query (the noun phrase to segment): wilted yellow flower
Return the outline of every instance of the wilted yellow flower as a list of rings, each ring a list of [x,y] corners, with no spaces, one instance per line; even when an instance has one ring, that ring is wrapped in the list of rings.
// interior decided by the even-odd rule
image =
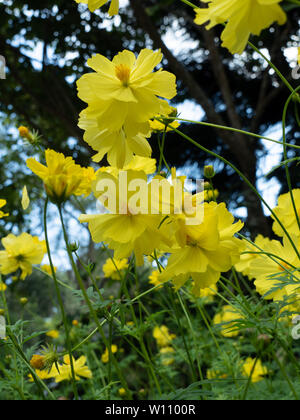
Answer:
[[[118,391],[119,395],[122,397],[126,395],[126,390],[124,388],[120,388]]]
[[[20,126],[18,129],[20,136],[28,139],[30,138],[30,132],[28,128],[24,126]]]
[[[6,200],[2,199],[0,199],[0,209],[4,207],[6,204],[7,203]],[[0,210],[0,219],[6,217],[10,215],[7,213],[5,213]]]
[[[169,347],[169,346],[171,343],[176,337],[176,335],[170,333],[168,327],[164,325],[163,325],[160,327],[156,326],[153,331],[153,336],[155,339],[159,347]]]
[[[59,371],[54,371],[54,376],[56,384],[57,383],[67,380],[69,381],[72,380],[72,374],[70,358],[67,354],[64,358],[64,365],[58,365]],[[80,380],[80,377],[88,378],[88,379],[92,378],[92,373],[86,364],[87,360],[85,356],[81,356],[80,358],[76,360],[73,358],[74,371],[76,381]]]
[[[290,193],[282,194],[278,199],[278,203],[277,207],[273,210],[275,214],[284,226],[289,233],[300,237],[300,229],[297,220],[291,197]],[[295,189],[292,191],[299,220],[300,218],[300,189]],[[280,236],[284,236],[284,232],[278,222],[275,220],[273,215],[271,216],[274,220],[273,229],[276,234]]]
[[[40,264],[46,252],[46,246],[45,241],[41,241],[36,237],[31,236],[27,233],[23,233],[19,236],[17,236],[10,234],[6,237],[2,239],[2,243],[5,250],[0,251],[0,273],[5,275],[13,273],[19,269],[22,271],[21,278],[23,280],[32,273],[32,265]]]
[[[268,373],[268,369],[264,366],[262,364],[261,360],[257,359],[259,360],[256,361],[250,357],[248,358],[247,358],[242,367],[243,374],[249,378],[252,372],[251,380],[254,384],[264,379],[263,376],[267,375]]]
[[[79,125],[85,131],[84,140],[98,153],[93,159],[99,163],[106,153],[108,161],[111,166],[122,168],[132,160],[134,154],[147,157],[151,156],[151,148],[145,137],[150,134],[150,127],[149,120],[160,113],[163,102],[159,97],[171,99],[176,95],[176,80],[174,75],[161,69],[153,73],[154,68],[162,61],[162,52],[143,49],[137,59],[133,52],[126,50],[122,51],[110,61],[99,53],[88,60],[88,64],[95,72],[84,75],[78,82],[78,96],[89,105],[81,114]]]
[[[109,351],[107,347],[104,353],[103,353],[101,357],[102,363],[108,363],[109,361]],[[115,345],[111,345],[111,353],[114,354],[118,351],[118,347]]]
[[[223,46],[229,49],[232,54],[236,53],[241,54],[244,50],[251,34],[259,36],[261,31],[271,26],[275,21],[282,25],[285,23],[287,18],[285,13],[279,4],[283,0],[201,0],[208,4],[208,8],[197,8],[195,22],[200,25],[209,22],[206,28],[210,29],[218,24],[226,23],[226,27],[223,32],[221,37]]]
[[[60,335],[58,330],[51,330],[47,332],[46,335],[47,336],[54,339],[57,339],[59,336]]]
[[[240,314],[235,308],[230,305],[225,305],[222,309],[220,313],[216,314],[213,320],[214,325],[225,324],[220,326],[221,328],[221,334],[225,337],[232,338],[238,336],[239,332],[238,327],[237,329],[235,321],[243,319],[243,315]]]
[[[114,280],[121,280],[121,271],[127,269],[129,265],[127,259],[123,259],[121,260],[108,258],[103,266],[103,271],[106,278],[110,278]]]
[[[74,0],[78,3],[81,3],[89,5],[88,6],[90,11],[93,12],[97,9],[101,7],[105,4],[109,2],[109,0]],[[119,6],[119,0],[111,0],[111,4],[109,10],[109,15],[112,16],[118,14]]]
[[[35,369],[42,370],[45,366],[45,360],[44,356],[40,355],[33,355],[30,361],[30,365]]]
[[[46,163],[47,166],[42,165],[33,158],[27,159],[27,166],[39,177],[43,180],[47,194],[55,203],[60,203],[64,201],[72,195],[89,195],[91,191],[91,184],[94,174],[92,168],[87,169],[77,165],[71,157],[65,157],[62,153],[58,153],[48,148],[45,153]]]

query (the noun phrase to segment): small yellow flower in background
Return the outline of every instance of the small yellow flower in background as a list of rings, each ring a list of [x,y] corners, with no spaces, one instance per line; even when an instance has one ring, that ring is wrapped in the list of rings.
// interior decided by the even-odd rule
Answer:
[[[164,347],[160,349],[160,353],[162,356],[162,363],[164,366],[168,366],[174,363],[175,360],[174,359],[172,356],[172,353],[176,352],[175,351],[172,347],[168,346],[169,347]]]
[[[67,354],[64,359],[64,365],[58,365],[59,373],[54,366],[54,374],[55,382],[58,383],[67,380],[69,381],[72,380],[72,374],[71,367],[70,358]],[[76,360],[73,358],[74,369],[75,375],[75,379],[79,382],[81,376],[88,379],[92,378],[92,373],[86,364],[87,360],[85,356],[81,356],[80,358]]]
[[[19,298],[21,299],[19,300],[22,305],[25,306],[28,302],[28,298],[24,297],[21,297],[23,298]]]
[[[118,391],[119,395],[122,397],[126,395],[126,390],[124,388],[120,388]]]
[[[264,379],[264,376],[268,374],[268,369],[264,366],[262,364],[261,360],[257,359],[259,360],[256,361],[250,357],[248,358],[247,358],[242,367],[243,373],[245,376],[250,377],[252,371],[253,371],[252,375],[251,380],[254,383],[258,382]]]
[[[52,272],[51,267],[50,265],[45,264],[41,266],[41,269],[46,273],[51,276],[52,276]],[[57,271],[57,267],[54,267],[55,274]]]
[[[6,205],[7,201],[3,199],[0,199],[0,209],[4,207]],[[0,210],[0,219],[5,217],[9,216],[9,213],[5,213]]]
[[[287,18],[285,13],[279,4],[283,0],[201,0],[208,4],[208,8],[197,8],[195,23],[200,25],[209,22],[205,29],[209,29],[221,23],[226,23],[226,27],[222,33],[221,40],[223,41],[222,46],[226,47],[233,54],[237,53],[241,54],[244,50],[251,34],[259,36],[261,31],[269,27],[274,23],[277,22],[281,25],[285,23]]]
[[[275,214],[284,226],[289,233],[300,237],[300,231],[297,220],[291,197],[290,193],[282,194],[278,199],[278,205],[273,210]],[[296,208],[298,216],[300,220],[300,188],[292,190]],[[273,229],[275,233],[279,236],[284,236],[284,232],[278,222],[275,220],[273,214],[272,217],[274,220]]]
[[[7,285],[4,283],[0,281],[0,292],[5,292],[7,289]]]
[[[89,195],[91,191],[91,183],[94,177],[94,173],[92,168],[88,169],[76,164],[74,160],[70,157],[65,157],[62,153],[58,153],[52,150],[48,149],[45,152],[46,164],[47,166],[42,165],[33,158],[27,159],[27,167],[40,178],[43,180],[47,194],[51,200],[56,203],[60,203],[66,200],[72,195]]]
[[[47,332],[46,335],[47,336],[54,339],[57,339],[59,336],[60,335],[58,330],[51,330]]]
[[[222,309],[220,313],[216,314],[213,320],[214,325],[218,326],[219,324],[223,324],[225,325],[220,325],[221,330],[221,334],[225,337],[231,338],[235,337],[239,335],[239,331],[235,324],[234,320],[235,321],[243,319],[243,317],[235,308],[230,305],[225,305]]]
[[[160,274],[161,273],[157,270],[156,270],[154,271],[153,271],[149,277],[149,283],[153,285],[154,286],[162,285],[161,286],[160,288],[164,286],[163,285],[159,278]]]
[[[81,3],[89,5],[88,6],[90,11],[93,12],[97,9],[101,7],[105,4],[109,2],[109,0],[75,0],[77,3]],[[112,16],[117,15],[119,10],[119,0],[111,0],[111,2],[109,10],[109,15]]]
[[[45,357],[41,355],[33,355],[30,361],[30,365],[35,369],[39,370],[43,370],[45,366]]]
[[[164,325],[163,325],[160,327],[156,326],[153,331],[153,336],[155,339],[159,347],[169,347],[169,346],[171,343],[176,337],[176,335],[170,333],[168,327]]]
[[[75,320],[72,321],[72,325],[75,327],[79,326],[79,324],[78,320],[73,319]]]
[[[79,127],[85,130],[84,139],[97,153],[92,160],[100,162],[106,154],[109,164],[114,167],[122,168],[132,160],[134,154],[146,157],[151,157],[151,148],[146,138],[150,135],[150,127],[149,120],[162,112],[164,101],[159,98],[172,99],[176,94],[176,79],[174,75],[161,69],[156,72],[152,72],[160,63],[163,57],[160,51],[153,51],[149,49],[143,49],[137,58],[133,52],[126,50],[121,52],[110,61],[99,53],[88,60],[88,65],[96,72],[83,75],[77,83],[79,98],[89,105],[80,115]]]
[[[216,284],[209,287],[210,288],[201,289],[200,291],[199,298],[203,299],[204,304],[209,304],[213,302],[216,295],[218,291],[218,288]]]
[[[23,210],[27,210],[30,204],[30,201],[28,193],[27,188],[25,185],[22,191],[22,198],[21,202]]]
[[[46,245],[45,241],[41,241],[36,237],[31,236],[27,233],[23,233],[19,236],[17,236],[10,234],[6,237],[2,239],[2,243],[5,250],[0,251],[0,273],[4,275],[16,272],[19,268],[22,271],[21,278],[23,280],[32,273],[32,265],[40,264],[43,259],[46,252]]]
[[[102,363],[108,363],[109,361],[109,350],[106,348],[105,352],[103,353],[101,357]],[[112,345],[111,348],[111,353],[114,354],[118,351],[118,347],[116,345]]]
[[[106,278],[110,278],[114,280],[121,280],[122,270],[123,270],[127,269],[129,265],[127,259],[120,259],[122,260],[108,258],[103,266],[103,271]]]

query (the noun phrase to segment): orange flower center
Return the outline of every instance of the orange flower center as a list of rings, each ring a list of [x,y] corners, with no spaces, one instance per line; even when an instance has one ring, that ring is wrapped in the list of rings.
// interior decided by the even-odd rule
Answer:
[[[279,271],[285,272],[284,271],[292,269],[290,268],[292,267],[288,264],[284,262],[279,263],[282,265],[278,265],[278,267]],[[283,268],[284,266],[285,268],[285,269]]]
[[[124,86],[128,87],[129,83],[130,76],[131,70],[127,65],[123,64],[120,64],[115,67],[115,73],[117,78],[122,82]]]

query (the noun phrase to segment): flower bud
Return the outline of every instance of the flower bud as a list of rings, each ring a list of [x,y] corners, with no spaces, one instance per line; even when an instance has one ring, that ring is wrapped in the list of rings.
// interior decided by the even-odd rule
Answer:
[[[215,171],[213,166],[211,165],[209,165],[204,167],[204,174],[205,178],[212,179],[215,175]]]

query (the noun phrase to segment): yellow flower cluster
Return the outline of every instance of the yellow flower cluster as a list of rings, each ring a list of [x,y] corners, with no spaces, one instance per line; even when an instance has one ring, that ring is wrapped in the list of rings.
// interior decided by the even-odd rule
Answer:
[[[39,264],[41,263],[46,252],[46,246],[45,241],[40,241],[37,237],[33,237],[27,233],[23,233],[19,236],[17,236],[10,234],[6,237],[2,239],[2,244],[5,250],[0,251],[0,274],[7,275],[13,273],[20,269],[21,271],[21,279],[23,280],[32,273],[32,265]]]
[[[107,363],[109,362],[109,350],[110,349],[106,348],[104,353],[103,353],[101,357],[102,363],[106,364]],[[118,349],[119,348],[115,345],[111,345],[111,353],[113,354],[117,353]]]
[[[261,31],[267,28],[275,22],[277,22],[281,25],[285,23],[287,18],[285,13],[279,4],[283,0],[201,0],[209,5],[207,8],[197,8],[195,22],[199,25],[209,22],[206,28],[210,29],[218,24],[227,23],[221,37],[222,45],[232,53],[236,53],[241,54],[244,50],[251,34],[259,36]]]
[[[174,75],[161,69],[156,72],[152,71],[161,63],[163,57],[160,51],[154,51],[144,48],[137,58],[133,52],[126,50],[121,52],[110,61],[99,53],[88,60],[88,64],[95,72],[84,75],[78,82],[78,96],[89,105],[80,115],[79,127],[85,131],[84,139],[97,153],[93,158],[95,162],[100,162],[106,154],[110,165],[121,169],[132,160],[134,154],[147,157],[151,156],[151,148],[146,138],[152,133],[149,120],[160,114],[170,114],[170,108],[167,102],[160,98],[171,99],[176,95],[176,81]]]

